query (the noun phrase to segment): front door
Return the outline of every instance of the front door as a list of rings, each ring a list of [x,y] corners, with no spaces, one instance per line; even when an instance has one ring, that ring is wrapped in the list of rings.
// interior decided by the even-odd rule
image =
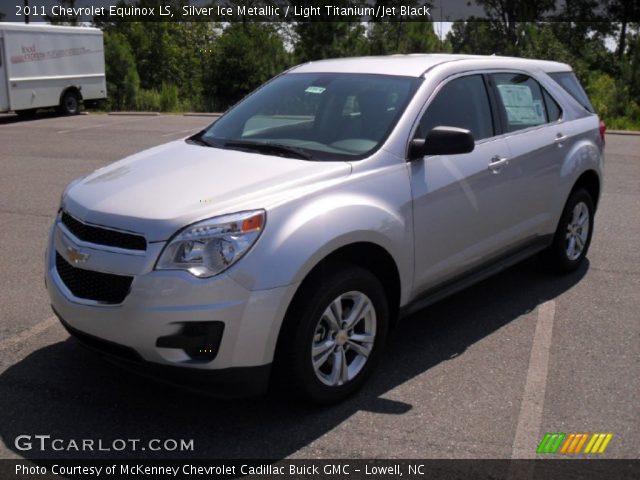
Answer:
[[[485,78],[481,75],[470,75],[453,79],[441,88],[423,115],[416,136],[423,138],[434,126],[450,126],[468,129],[473,133],[476,142],[474,151],[468,154],[425,157],[410,163],[413,201],[415,246],[415,293],[423,291],[481,264],[504,251],[515,241],[510,226],[510,215],[512,191],[518,172],[508,166],[509,152],[506,141],[495,126]]]

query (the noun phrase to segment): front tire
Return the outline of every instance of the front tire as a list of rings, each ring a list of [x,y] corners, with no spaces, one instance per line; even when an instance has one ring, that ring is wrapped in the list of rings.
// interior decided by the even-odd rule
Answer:
[[[567,273],[575,271],[583,262],[587,254],[591,241],[593,230],[595,207],[591,196],[585,189],[578,189],[572,193],[567,201],[556,230],[552,244],[545,253],[545,260],[548,266],[559,273]]]
[[[282,351],[279,356],[278,366],[287,385],[292,386],[296,393],[317,403],[328,404],[341,401],[357,391],[366,380],[378,362],[387,336],[389,311],[386,295],[378,279],[371,272],[356,266],[341,266],[327,274],[317,275],[304,285],[291,306],[284,324]]]

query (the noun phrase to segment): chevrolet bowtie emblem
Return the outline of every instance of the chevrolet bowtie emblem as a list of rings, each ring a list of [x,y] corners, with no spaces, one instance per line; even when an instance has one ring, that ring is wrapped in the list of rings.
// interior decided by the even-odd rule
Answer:
[[[85,263],[89,257],[89,254],[83,253],[78,250],[74,247],[68,246],[66,250],[68,260],[75,264]]]

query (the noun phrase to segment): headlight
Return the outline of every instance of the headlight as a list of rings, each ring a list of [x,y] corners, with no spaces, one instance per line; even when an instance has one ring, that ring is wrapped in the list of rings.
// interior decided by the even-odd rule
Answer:
[[[256,241],[262,231],[266,218],[266,214],[262,209],[217,217],[199,222],[187,227],[170,240],[164,249],[156,265],[156,270],[185,270],[197,277],[205,278],[213,276],[225,270],[242,257]]]

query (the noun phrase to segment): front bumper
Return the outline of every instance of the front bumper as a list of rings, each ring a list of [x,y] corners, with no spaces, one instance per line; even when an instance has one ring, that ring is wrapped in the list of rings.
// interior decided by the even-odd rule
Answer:
[[[218,377],[223,389],[246,375],[247,381],[261,387],[264,382],[258,378],[268,374],[283,317],[297,285],[254,291],[246,289],[224,273],[208,279],[198,279],[183,271],[154,271],[153,266],[162,246],[157,244],[141,258],[128,258],[123,253],[84,243],[59,226],[57,220],[51,231],[46,258],[46,282],[52,307],[67,329],[84,343],[137,370],[177,383],[197,372],[199,377]],[[90,255],[82,268],[116,274],[133,275],[131,289],[122,303],[115,305],[105,305],[75,297],[62,280],[56,269],[56,252],[63,257],[69,246]],[[165,348],[159,339],[175,336],[185,329],[186,324],[207,324],[213,322],[224,324],[223,333],[213,359],[209,361],[195,358],[180,348]]]
[[[119,367],[129,370],[137,374],[165,383],[195,390],[201,393],[212,394],[217,397],[235,398],[240,397],[261,395],[267,391],[269,383],[271,368],[271,364],[252,367],[239,367],[209,370],[182,368],[145,361],[134,349],[92,336],[71,327],[54,309],[55,314],[68,332],[86,347],[104,356]]]

